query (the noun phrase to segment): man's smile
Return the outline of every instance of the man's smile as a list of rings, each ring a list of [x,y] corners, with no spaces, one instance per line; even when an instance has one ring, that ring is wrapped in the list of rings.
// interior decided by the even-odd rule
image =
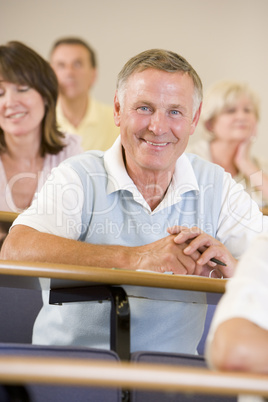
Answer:
[[[167,142],[161,143],[157,143],[145,140],[146,143],[150,144],[150,145],[163,147],[167,145],[169,143]]]

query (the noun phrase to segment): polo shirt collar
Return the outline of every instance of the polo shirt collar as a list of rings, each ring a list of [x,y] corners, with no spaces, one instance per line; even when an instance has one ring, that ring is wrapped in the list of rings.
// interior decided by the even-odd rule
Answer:
[[[104,153],[104,162],[105,168],[108,174],[107,195],[117,191],[124,190],[130,191],[133,195],[133,198],[145,208],[150,210],[150,208],[128,174],[125,167],[120,136],[119,136],[111,148]],[[153,212],[156,212],[166,207],[174,204],[180,201],[182,194],[193,190],[199,192],[199,187],[191,163],[184,152],[177,160],[174,173],[168,190],[163,200]]]

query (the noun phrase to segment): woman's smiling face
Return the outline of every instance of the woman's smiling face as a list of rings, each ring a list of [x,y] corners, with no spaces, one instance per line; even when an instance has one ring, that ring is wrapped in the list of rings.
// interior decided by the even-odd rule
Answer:
[[[45,114],[45,107],[43,98],[36,90],[26,85],[18,84],[5,81],[0,76],[0,126],[6,135],[20,136],[30,133],[35,133],[41,136],[41,123]]]
[[[213,121],[210,123],[209,130],[214,134],[215,138],[226,141],[242,141],[247,139],[255,134],[257,125],[257,117],[255,112],[254,107],[250,99],[245,95],[241,95],[230,105],[225,107],[219,115],[215,117]]]

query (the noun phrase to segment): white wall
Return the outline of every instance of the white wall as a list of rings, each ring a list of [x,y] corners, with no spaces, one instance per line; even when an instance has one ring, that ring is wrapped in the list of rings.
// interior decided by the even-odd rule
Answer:
[[[268,30],[268,0],[126,0],[0,0],[0,43],[5,43],[9,40],[20,40],[32,47],[47,58],[52,42],[59,37],[67,35],[81,36],[91,44],[97,52],[99,64],[99,78],[94,90],[95,97],[112,104],[117,73],[128,59],[137,53],[149,48],[158,47],[173,50],[184,56],[193,66],[199,74],[204,84],[204,89],[215,81],[221,79],[236,79],[246,81],[259,93],[262,104],[261,120],[259,128],[259,137],[254,147],[255,152],[267,158],[268,132],[268,52],[267,48]]]

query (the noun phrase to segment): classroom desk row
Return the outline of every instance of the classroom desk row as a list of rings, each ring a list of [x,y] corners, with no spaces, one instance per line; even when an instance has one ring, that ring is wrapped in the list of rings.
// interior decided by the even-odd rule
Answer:
[[[110,341],[111,349],[115,351],[122,360],[128,360],[130,355],[130,309],[126,289],[136,290],[135,296],[154,298],[164,300],[172,300],[180,302],[190,302],[208,304],[216,304],[224,292],[226,280],[193,276],[160,274],[151,272],[141,272],[115,269],[59,264],[20,262],[1,260],[0,265],[0,273],[1,279],[0,286],[12,288],[24,288],[39,290],[50,290],[50,304],[59,304],[72,302],[111,300],[111,322]]]
[[[268,215],[268,206],[266,206],[261,209],[261,210],[263,214],[264,215]]]
[[[197,291],[211,293],[224,293],[227,280],[187,275],[167,275],[153,272],[143,271],[134,271],[119,269],[94,267],[74,265],[48,263],[11,261],[7,260],[0,260],[0,264],[1,286],[16,287],[23,287],[42,290],[41,289],[57,288],[64,284],[67,287],[73,287],[78,285],[91,286],[98,284],[117,285],[130,285],[147,287]]]
[[[12,223],[18,215],[18,213],[6,211],[0,211],[0,222],[7,222]]]
[[[0,357],[0,383],[11,384],[29,384],[29,383],[66,385],[113,387],[120,387],[126,389],[142,389],[175,392],[183,392],[226,395],[235,395],[239,394],[268,396],[268,375],[232,372],[219,372],[201,368],[180,367],[161,364],[152,364],[125,362],[111,362],[96,360],[90,362],[83,359],[31,357]]]
[[[0,356],[0,384],[20,384],[25,385],[31,383],[110,387],[120,387],[124,389],[143,389],[174,392],[191,392],[228,395],[249,394],[268,396],[268,376],[242,373],[216,372],[207,369],[172,366],[161,364],[138,363],[129,361],[111,362],[96,360],[92,361],[81,359],[56,358],[50,357]],[[168,275],[153,273],[91,267],[56,264],[19,262],[1,260],[0,265],[0,286],[35,289],[39,291],[43,289],[49,289],[51,294],[56,291],[56,300],[58,290],[77,296],[82,288],[88,295],[103,286],[109,288],[119,288],[123,285],[129,285],[151,289],[179,290],[179,300],[183,299],[184,292],[189,293],[194,297],[195,293],[219,297],[224,293],[226,280],[180,275]]]

